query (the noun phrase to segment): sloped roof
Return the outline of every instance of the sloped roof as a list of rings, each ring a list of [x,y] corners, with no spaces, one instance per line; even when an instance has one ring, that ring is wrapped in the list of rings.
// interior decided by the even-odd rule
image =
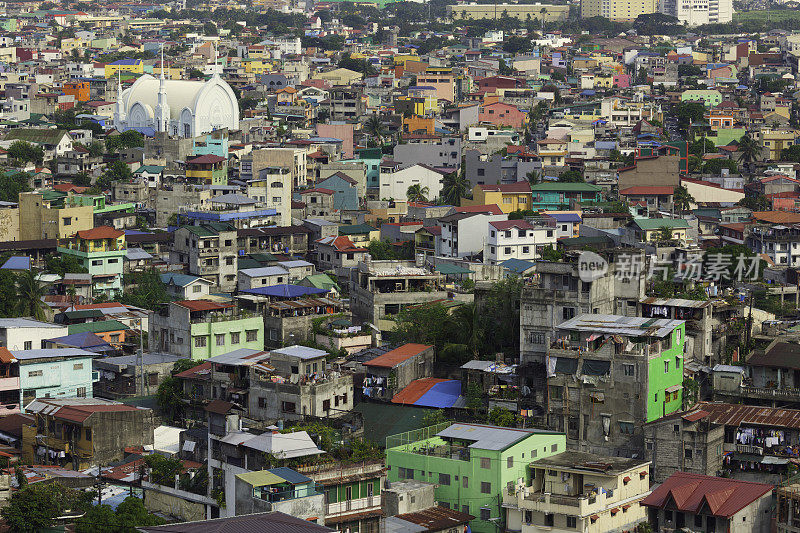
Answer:
[[[124,231],[115,229],[109,226],[100,226],[89,230],[80,231],[76,232],[79,238],[88,240],[103,239],[115,239],[124,235]]]
[[[641,505],[656,508],[664,508],[671,499],[679,511],[697,514],[705,505],[713,516],[729,518],[774,489],[774,485],[694,474],[685,472],[676,472],[655,489],[648,497],[641,501]]]
[[[373,366],[378,367],[391,368],[433,347],[428,345],[410,343],[399,347],[364,363],[364,366]]]

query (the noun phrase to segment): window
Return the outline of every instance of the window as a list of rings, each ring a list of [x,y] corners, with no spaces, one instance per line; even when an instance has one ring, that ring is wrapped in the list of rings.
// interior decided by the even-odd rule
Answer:
[[[477,169],[477,175],[480,176],[484,176],[485,174],[485,169],[481,168]]]
[[[484,494],[491,494],[491,483],[489,482],[481,482],[481,493]]]
[[[235,345],[240,343],[240,332],[231,332],[230,335],[231,337],[230,341],[232,345]]]
[[[107,262],[109,264],[114,264],[118,263],[118,259],[108,259]]]
[[[202,289],[203,288],[199,285],[196,285],[192,287],[192,292],[195,293],[200,293]]]
[[[480,519],[484,521],[488,521],[491,517],[491,513],[490,509],[486,508],[481,508],[480,511]]]
[[[523,254],[528,254],[529,252],[529,246],[523,246],[522,249]]]
[[[664,361],[664,373],[669,373],[669,361]]]
[[[554,525],[554,514],[549,513],[551,514],[545,514],[545,526],[549,527],[553,527]]]
[[[216,346],[224,346],[225,344],[225,334],[215,334],[215,338]]]
[[[331,407],[330,406],[330,400],[323,400],[323,410],[325,411],[329,411]]]
[[[622,364],[622,367],[624,376],[633,377],[635,374],[635,365],[631,364]]]
[[[439,473],[439,484],[442,485],[450,485],[450,474]]]
[[[37,370],[33,371],[29,371],[28,373],[28,377],[38,377],[43,376],[43,371],[41,370]]]
[[[691,449],[685,449],[684,452],[685,459],[687,459],[691,460],[693,457],[693,450]]]
[[[632,435],[634,432],[634,422],[626,422],[620,421],[619,423],[618,421],[620,433],[624,435]]]
[[[261,408],[266,408],[267,406],[267,398],[263,397],[259,397],[258,400],[258,407]]]
[[[558,446],[557,444],[553,444],[552,446],[551,444],[551,453],[554,453],[558,451]]]
[[[562,310],[562,317],[564,320],[568,320],[574,318],[575,314],[575,308],[568,307],[564,307]]]
[[[507,459],[507,468],[513,468],[514,464],[514,460],[513,456],[509,456]]]
[[[195,340],[194,345],[198,348],[202,348],[207,346],[207,337],[205,336],[197,336],[193,339]]]
[[[73,370],[79,370],[83,369],[84,366],[83,363],[73,364]]]
[[[668,510],[664,510],[664,517],[665,521],[670,522],[672,521],[673,517],[672,511]]]
[[[232,257],[229,257],[225,258],[225,264],[228,266],[230,266],[234,264],[234,258]]]
[[[481,457],[481,468],[486,469],[490,469],[491,467],[491,462],[490,458],[483,457],[482,459]]]
[[[566,519],[566,527],[572,529],[576,529],[577,527],[577,517],[573,516],[567,516]]]
[[[94,266],[102,266],[103,263],[102,260],[92,260],[91,265]]]
[[[78,387],[76,390],[76,396],[80,398],[85,398],[86,396],[87,391],[86,387]]]
[[[467,476],[462,476],[462,488],[468,488],[469,486],[469,480]]]
[[[32,341],[25,341],[24,344],[24,350],[31,350],[32,348]]]
[[[462,512],[466,514],[469,514],[469,506],[468,504],[464,504],[463,506],[462,504]]]
[[[296,413],[296,404],[293,402],[282,401],[281,404],[281,408],[282,412],[289,413]]]
[[[85,431],[85,440],[90,441],[92,440],[92,432],[91,428],[86,428]]]
[[[508,254],[507,255],[512,253],[512,251],[511,247],[504,247],[504,254]]]
[[[258,331],[256,330],[246,330],[246,342],[254,342],[258,340]]]
[[[414,479],[414,470],[410,468],[398,467],[398,475],[399,479]]]
[[[694,517],[694,523],[695,527],[697,527],[702,528],[703,522],[702,515],[698,514],[697,513]]]
[[[68,226],[71,225],[71,217],[63,217],[63,224],[64,226]]]

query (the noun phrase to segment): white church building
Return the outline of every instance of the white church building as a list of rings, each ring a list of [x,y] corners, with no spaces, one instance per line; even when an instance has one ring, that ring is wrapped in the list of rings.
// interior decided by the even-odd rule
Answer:
[[[163,69],[159,78],[146,74],[139,77],[130,88],[123,90],[119,81],[118,94],[122,94],[117,102],[114,115],[114,127],[119,131],[136,128],[152,128],[157,132],[166,132],[169,136],[187,138],[202,135],[223,128],[234,130],[239,129],[239,108],[235,94],[229,85],[216,73],[208,81],[168,80],[163,77]]]

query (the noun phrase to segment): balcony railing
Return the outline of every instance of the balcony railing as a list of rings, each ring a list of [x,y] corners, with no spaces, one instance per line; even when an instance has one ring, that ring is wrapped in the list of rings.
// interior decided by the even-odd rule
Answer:
[[[575,507],[580,507],[581,500],[589,500],[588,496],[582,495],[572,496],[547,493],[540,493],[530,493],[525,495],[525,500],[542,503]]]
[[[748,386],[741,386],[741,394],[749,397],[768,398],[793,399],[800,399],[800,388],[787,388],[773,389]]]
[[[381,507],[381,498],[377,496],[349,500],[333,503],[328,503],[326,506],[326,516],[336,515],[345,513],[363,511],[372,509],[379,510]]]

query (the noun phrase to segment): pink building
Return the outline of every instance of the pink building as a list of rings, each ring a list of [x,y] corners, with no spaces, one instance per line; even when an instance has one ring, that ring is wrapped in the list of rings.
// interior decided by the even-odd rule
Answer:
[[[613,87],[618,88],[626,88],[630,87],[631,77],[629,74],[615,74],[613,77]]]
[[[354,124],[317,124],[317,133],[319,137],[324,137],[342,139],[342,152],[345,159],[354,158]]]
[[[497,126],[510,126],[514,128],[520,128],[527,121],[527,113],[518,109],[517,107],[505,103],[497,102],[483,106],[479,114],[479,122],[493,124]]]

